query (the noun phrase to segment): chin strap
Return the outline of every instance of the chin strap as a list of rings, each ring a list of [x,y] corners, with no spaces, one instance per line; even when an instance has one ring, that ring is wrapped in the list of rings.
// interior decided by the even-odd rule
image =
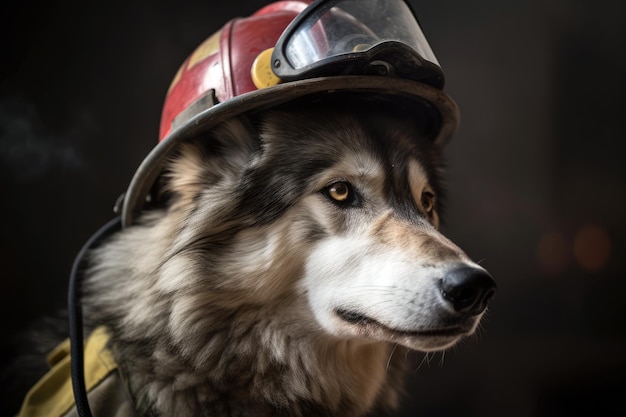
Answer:
[[[107,237],[122,229],[121,217],[116,217],[104,225],[93,235],[89,239],[80,250],[74,261],[70,276],[68,294],[69,326],[70,349],[71,359],[71,379],[77,412],[80,417],[93,417],[88,402],[85,382],[84,367],[84,352],[83,325],[81,295],[81,287],[83,275],[85,259],[88,252],[96,247]]]

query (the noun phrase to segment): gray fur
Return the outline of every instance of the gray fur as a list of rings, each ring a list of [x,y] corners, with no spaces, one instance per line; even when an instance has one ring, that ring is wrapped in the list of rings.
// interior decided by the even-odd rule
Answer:
[[[407,279],[378,288],[357,287],[362,297],[403,312],[408,321],[428,326],[447,314],[431,284],[431,272],[450,264],[472,263],[463,252],[438,233],[433,224],[433,213],[425,213],[407,179],[410,160],[419,161],[424,179],[410,184],[426,184],[440,196],[439,150],[428,145],[409,122],[379,116],[374,127],[369,116],[381,110],[367,107],[359,118],[339,108],[265,113],[226,123],[209,136],[183,145],[169,163],[163,179],[163,196],[169,197],[162,207],[145,213],[139,223],[122,231],[94,253],[85,285],[86,316],[92,325],[106,325],[112,335],[110,345],[141,416],[361,416],[396,409],[401,394],[406,349],[435,350],[445,348],[459,339],[425,343],[408,328],[389,336],[370,322],[336,324],[315,309],[328,301],[324,292],[329,288],[353,288],[338,278],[363,268],[359,241],[378,263],[397,258],[424,276],[416,288],[406,288]],[[361,193],[351,209],[336,206],[324,193],[327,182],[348,178]],[[334,258],[341,251],[343,238],[348,246],[344,256],[324,266],[324,257]],[[423,259],[419,253],[424,242],[446,250],[425,250]],[[348,294],[339,307],[351,306]],[[472,333],[478,319],[468,324]],[[370,279],[364,271],[363,283]]]

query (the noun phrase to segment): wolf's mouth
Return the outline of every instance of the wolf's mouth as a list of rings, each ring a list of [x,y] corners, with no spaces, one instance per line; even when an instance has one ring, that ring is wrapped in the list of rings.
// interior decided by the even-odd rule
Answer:
[[[462,326],[451,326],[439,328],[432,328],[408,331],[396,329],[387,326],[372,318],[357,312],[341,309],[337,309],[336,312],[341,319],[349,323],[361,326],[365,328],[371,328],[373,327],[386,333],[390,333],[397,336],[420,337],[457,337],[467,333]]]

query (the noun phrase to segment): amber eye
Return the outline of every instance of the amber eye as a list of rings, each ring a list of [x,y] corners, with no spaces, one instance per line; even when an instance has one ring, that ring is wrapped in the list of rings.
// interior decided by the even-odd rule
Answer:
[[[350,183],[345,181],[335,181],[324,188],[321,192],[324,195],[332,202],[342,208],[353,207],[360,207],[361,202],[358,194]]]
[[[435,202],[435,196],[433,192],[426,190],[422,192],[421,198],[421,202],[420,200],[423,210],[427,213],[431,213],[434,208]]]
[[[327,187],[327,193],[330,198],[338,202],[346,202],[350,200],[351,196],[351,190],[349,185],[345,182],[337,182]]]

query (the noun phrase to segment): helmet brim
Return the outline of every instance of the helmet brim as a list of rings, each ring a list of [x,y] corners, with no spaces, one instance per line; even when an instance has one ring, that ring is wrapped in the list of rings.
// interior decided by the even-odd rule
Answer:
[[[142,162],[135,173],[125,194],[121,212],[123,227],[131,226],[144,206],[146,199],[160,174],[167,159],[180,143],[196,138],[228,119],[253,111],[274,107],[284,103],[311,95],[323,93],[327,94],[352,92],[376,94],[429,103],[439,113],[440,125],[433,138],[433,143],[437,146],[445,145],[457,129],[459,122],[459,112],[456,103],[441,90],[426,84],[406,79],[381,76],[353,76],[349,75],[317,78],[294,81],[243,94],[211,107],[188,120],[160,142],[147,156]]]

